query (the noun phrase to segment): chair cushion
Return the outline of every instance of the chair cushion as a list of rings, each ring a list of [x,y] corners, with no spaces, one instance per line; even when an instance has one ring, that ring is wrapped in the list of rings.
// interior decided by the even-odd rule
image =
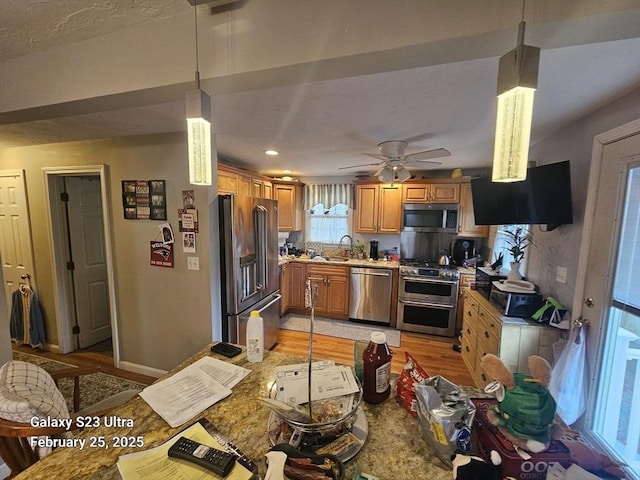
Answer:
[[[0,367],[0,417],[10,421],[27,423],[34,417],[44,418],[49,417],[57,419],[70,418],[69,412],[65,401],[53,379],[45,370],[36,365],[16,360],[12,360]]]

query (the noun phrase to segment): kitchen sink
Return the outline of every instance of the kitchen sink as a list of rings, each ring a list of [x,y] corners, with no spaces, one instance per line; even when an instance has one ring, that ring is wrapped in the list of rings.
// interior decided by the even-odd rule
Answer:
[[[349,259],[350,258],[342,257],[323,257],[329,261],[344,262],[348,261]]]

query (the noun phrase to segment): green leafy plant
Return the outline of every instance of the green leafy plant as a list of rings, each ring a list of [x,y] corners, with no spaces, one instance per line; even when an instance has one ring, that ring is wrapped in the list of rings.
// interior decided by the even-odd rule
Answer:
[[[358,239],[356,242],[356,243],[352,248],[355,255],[364,255],[365,250],[365,246],[360,243]]]
[[[524,231],[520,226],[515,231],[505,230],[499,232],[507,238],[505,240],[508,246],[507,251],[511,253],[514,262],[518,263],[525,257],[525,249],[530,245],[536,246],[535,245],[532,234]]]

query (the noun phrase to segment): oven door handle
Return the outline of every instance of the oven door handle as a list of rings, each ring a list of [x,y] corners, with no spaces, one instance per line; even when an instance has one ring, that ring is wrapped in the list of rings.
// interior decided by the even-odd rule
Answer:
[[[458,283],[458,279],[441,279],[433,277],[406,276],[401,276],[400,280],[405,282],[409,281],[423,283],[428,283],[449,284],[454,284]]]
[[[445,304],[426,302],[414,301],[402,299],[398,299],[399,303],[415,306],[424,307],[432,307],[446,309],[452,309],[456,307],[456,305]]]

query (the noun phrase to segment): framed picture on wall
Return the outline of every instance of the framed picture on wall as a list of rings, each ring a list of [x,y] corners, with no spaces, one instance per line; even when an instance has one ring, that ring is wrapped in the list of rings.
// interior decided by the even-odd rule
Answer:
[[[142,219],[161,220],[166,221],[167,217],[166,210],[166,189],[165,180],[122,180],[123,211],[125,219]]]

